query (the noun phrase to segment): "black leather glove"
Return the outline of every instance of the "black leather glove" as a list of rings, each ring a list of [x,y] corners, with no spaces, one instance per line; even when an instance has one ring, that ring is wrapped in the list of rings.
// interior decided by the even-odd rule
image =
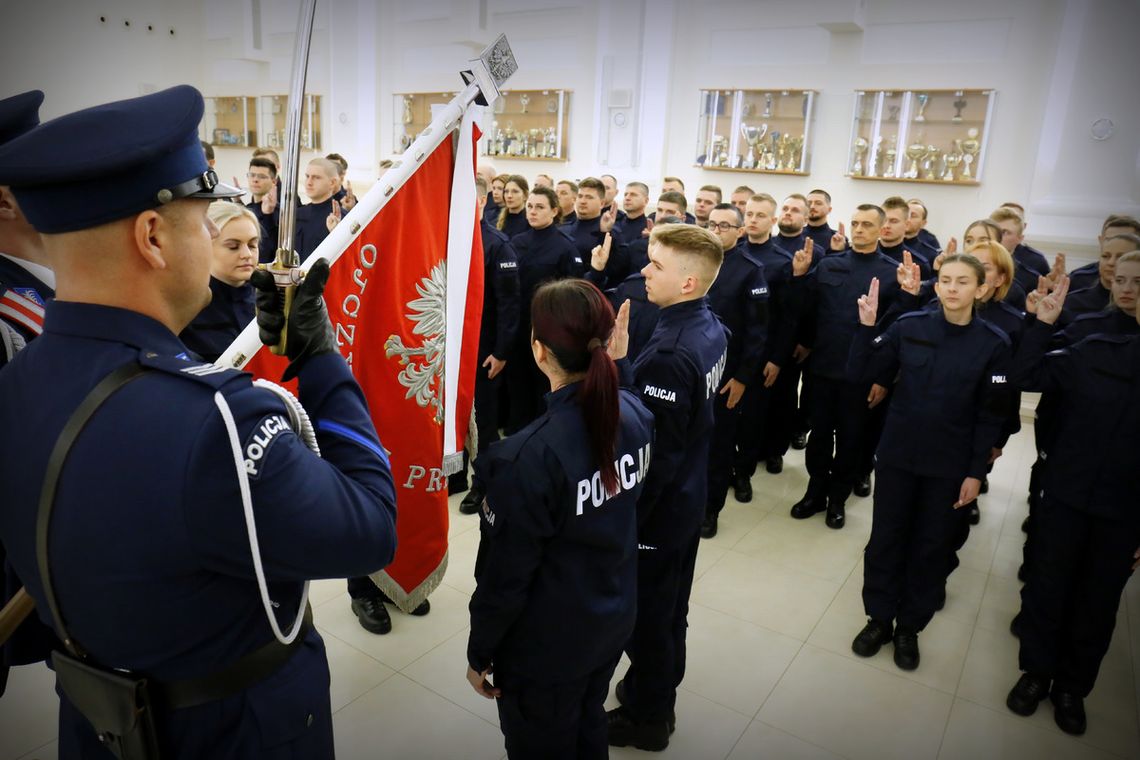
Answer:
[[[329,263],[322,259],[313,265],[295,292],[287,326],[283,310],[285,294],[277,288],[272,274],[266,270],[256,269],[250,279],[256,293],[257,319],[260,340],[267,346],[278,345],[283,327],[287,330],[286,355],[290,362],[283,375],[283,380],[290,380],[296,376],[307,359],[313,356],[337,351],[333,328],[322,296],[329,274]]]

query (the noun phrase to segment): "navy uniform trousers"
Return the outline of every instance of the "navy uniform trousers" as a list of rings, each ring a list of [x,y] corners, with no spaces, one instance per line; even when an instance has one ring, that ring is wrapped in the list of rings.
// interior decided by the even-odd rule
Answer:
[[[813,499],[826,497],[836,504],[845,503],[860,473],[870,414],[867,401],[870,385],[814,375],[811,379],[814,391],[810,409],[811,430],[806,451],[806,465],[810,478],[808,490]]]

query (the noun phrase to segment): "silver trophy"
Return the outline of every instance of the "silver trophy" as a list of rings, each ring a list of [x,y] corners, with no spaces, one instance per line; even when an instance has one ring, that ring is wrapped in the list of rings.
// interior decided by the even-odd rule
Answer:
[[[779,130],[772,130],[769,135],[769,140],[770,146],[767,151],[767,158],[763,168],[770,170],[774,170],[778,168],[778,161],[777,156],[779,140],[782,134]]]
[[[963,91],[956,91],[957,98],[952,104],[956,111],[951,120],[956,123],[963,121],[962,112],[969,102],[963,97]]]
[[[963,160],[964,168],[959,177],[963,180],[972,180],[972,176],[971,167],[981,149],[981,144],[978,139],[979,131],[975,128],[970,128],[967,132],[967,139],[960,140],[959,144],[960,150],[964,153]]]
[[[860,136],[854,141],[853,146],[854,160],[851,169],[851,176],[864,176],[865,171],[863,162],[863,158],[867,152],[869,144],[865,138]]]
[[[915,122],[924,122],[925,120],[924,111],[929,101],[929,95],[925,93],[919,93],[915,96],[918,103],[918,107],[916,115],[914,119]]]
[[[753,126],[741,123],[741,133],[749,147],[748,153],[742,164],[742,168],[751,169],[756,167],[758,162],[759,157],[756,149],[767,134],[768,126],[765,122],[759,126]]]
[[[521,108],[520,113],[524,114],[528,113],[528,108],[530,100],[529,94],[524,92],[520,94],[519,99]]]
[[[765,106],[762,114],[762,118],[770,118],[772,114],[773,97],[771,93],[765,93],[764,97],[765,99]]]

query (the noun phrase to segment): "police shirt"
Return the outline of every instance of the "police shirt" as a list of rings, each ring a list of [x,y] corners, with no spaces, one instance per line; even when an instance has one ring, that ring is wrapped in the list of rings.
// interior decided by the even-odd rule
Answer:
[[[1049,325],[1035,321],[1029,323],[1014,359],[1010,378],[1026,390],[1055,393],[1059,396],[1055,436],[1044,459],[1043,495],[1085,512],[1108,519],[1128,521],[1133,527],[1140,523],[1140,481],[1136,476],[1136,452],[1140,450],[1140,335],[1096,334],[1065,348],[1046,353],[1052,332]]]
[[[237,336],[255,318],[254,290],[248,283],[239,287],[233,287],[211,276],[210,287],[213,296],[211,301],[180,334],[179,338],[188,349],[206,362],[214,362],[232,343]]]
[[[491,193],[488,193],[483,215],[483,221],[489,224],[493,227],[496,225],[501,208],[500,204],[495,202]]]
[[[982,319],[972,319],[966,326],[949,323],[941,311],[919,311],[903,315],[877,338],[875,327],[859,326],[851,344],[848,373],[851,382],[895,387],[876,455],[877,460],[921,476],[955,479],[985,477],[990,453],[1000,436],[1008,409],[1010,340],[1002,331]]]
[[[484,295],[478,355],[480,362],[489,354],[503,361],[509,357],[515,341],[519,322],[519,276],[517,256],[507,237],[483,220],[481,226],[484,255]]]
[[[782,368],[790,361],[795,342],[797,314],[787,289],[792,280],[792,253],[778,247],[770,236],[764,243],[752,243],[745,238],[742,243],[745,251],[763,265],[765,278],[769,288],[768,315],[768,332],[765,356],[765,361],[770,361]]]
[[[848,250],[844,253],[826,257],[814,269],[803,276],[793,277],[791,295],[800,303],[801,325],[798,332],[801,344],[812,350],[810,372],[821,377],[838,380],[845,379],[849,350],[859,324],[857,300],[868,291],[871,279],[879,278],[879,314],[889,313],[899,293],[896,275],[897,263],[877,251],[866,255]]]
[[[927,245],[940,254],[943,249],[937,237],[926,228],[919,229],[918,237]]]
[[[880,243],[879,247],[879,251],[886,256],[897,263],[902,263],[905,252],[910,251],[913,262],[919,265],[920,269],[920,274],[923,280],[930,278],[933,272],[932,267],[932,259],[927,258],[925,255],[902,243],[892,246],[884,245]]]
[[[1101,311],[1109,305],[1110,291],[1103,286],[1099,280],[1093,285],[1075,292],[1071,291],[1065,300],[1062,313],[1058,321],[1058,325],[1064,327],[1081,315]]]
[[[541,229],[530,229],[512,238],[510,242],[515,251],[518,261],[520,296],[519,325],[516,340],[516,351],[521,351],[521,357],[530,362],[530,305],[534,294],[540,285],[548,281],[569,277],[581,277],[589,264],[584,262],[570,239],[562,228],[553,224]]]
[[[824,250],[825,254],[830,251],[831,241],[832,237],[836,234],[836,230],[832,229],[826,221],[820,225],[805,225],[804,232],[807,236],[811,237],[815,244]]]
[[[527,220],[525,210],[524,211],[512,212],[507,211],[500,231],[508,237],[513,239],[517,235],[521,234],[532,228]],[[497,222],[497,217],[493,226],[499,228]]]
[[[477,586],[470,603],[471,623],[467,654],[470,667],[480,672],[493,665],[497,672],[507,672],[545,683],[560,683],[582,677],[618,657],[633,630],[636,612],[637,502],[650,461],[654,417],[629,390],[620,390],[620,424],[615,454],[620,489],[610,497],[604,492],[577,397],[580,383],[573,383],[547,395],[547,412],[517,433],[496,443],[475,461],[476,477],[487,486],[481,517],[481,537],[475,572]]]
[[[275,260],[279,236],[279,228],[280,208],[276,205],[271,214],[265,214],[262,209],[262,202],[254,200],[244,205],[255,214],[259,222],[260,234],[258,256],[260,263],[268,263]]]
[[[627,356],[629,362],[634,362],[652,336],[657,324],[660,312],[659,307],[648,299],[644,275],[635,273],[626,278],[615,288],[605,292],[616,313],[627,299],[630,303]]]
[[[647,216],[643,213],[636,218],[631,218],[623,214],[619,215],[622,217],[615,226],[615,235],[620,238],[621,242],[627,245],[643,238],[643,233],[647,226]]]
[[[331,197],[322,202],[306,204],[296,208],[296,230],[294,240],[294,247],[303,262],[312,253],[329,234],[327,223],[328,216],[332,213],[332,206],[336,201]]]
[[[770,238],[776,246],[785,251],[790,255],[794,255],[795,252],[803,249],[805,242],[809,237],[806,226],[798,235],[790,236],[780,233]],[[813,266],[824,257],[829,249],[829,244],[821,245],[813,239],[812,260]]]
[[[1099,263],[1095,261],[1088,264],[1084,265],[1069,272],[1070,284],[1070,293],[1074,294],[1078,291],[1100,283],[1099,267]]]
[[[299,396],[314,423],[322,457],[312,454],[289,426],[285,406],[274,394],[251,385],[249,374],[183,359],[185,348],[165,326],[143,314],[106,306],[56,301],[48,306],[45,331],[0,374],[0,451],[0,482],[5,483],[5,508],[0,511],[0,539],[37,604],[40,619],[48,620],[35,553],[36,515],[47,459],[63,425],[88,392],[111,371],[135,361],[152,370],[112,395],[89,422],[73,446],[59,482],[49,543],[55,590],[70,632],[103,666],[133,669],[163,682],[213,674],[273,639],[255,580],[233,451],[214,396],[220,392],[232,410],[250,489],[265,576],[282,626],[295,619],[304,579],[354,577],[377,571],[391,561],[395,547],[395,497],[389,462],[373,428],[363,396],[343,359],[335,353],[311,357],[300,370]],[[328,672],[321,639],[314,630],[281,671],[233,698],[163,717],[164,735],[187,756],[223,756],[201,742],[226,737],[227,758],[261,755],[257,725],[272,729],[284,741],[299,739],[306,714],[327,708]],[[252,711],[254,736],[233,729]]]
[[[925,243],[921,237],[917,235],[912,238],[904,238],[902,245],[913,253],[917,253],[926,262],[928,266],[932,266],[933,261],[939,255],[940,251]]]
[[[1046,258],[1041,252],[1023,243],[1019,243],[1014,250],[1010,252],[1015,262],[1036,275],[1045,276],[1049,273],[1050,267]],[[1033,287],[1036,287],[1036,280],[1033,280]]]
[[[713,407],[727,362],[728,341],[725,328],[709,308],[707,298],[675,304],[660,310],[657,325],[649,341],[633,363],[635,386],[644,404],[654,413],[656,433],[652,461],[639,505],[641,516],[640,541],[649,551],[682,547],[697,534],[706,506],[708,458],[714,427]]]
[[[599,228],[602,217],[600,216],[585,221],[579,217],[574,223],[567,225],[563,228],[574,244],[585,266],[585,278],[604,290],[615,285],[630,274],[628,252],[616,224],[611,232],[611,251],[606,265],[602,271],[594,270],[591,264],[593,247],[604,244],[605,233]]]
[[[1132,335],[1140,333],[1140,326],[1134,316],[1126,313],[1114,306],[1108,306],[1100,311],[1078,315],[1073,321],[1061,330],[1055,332],[1050,344],[1050,348],[1060,348],[1070,346],[1086,338],[1098,333],[1125,335]]]
[[[723,262],[718,275],[707,295],[710,308],[729,331],[727,363],[723,375],[725,380],[735,379],[747,386],[757,381],[763,366],[768,330],[768,289],[763,264],[751,257],[740,244],[724,253]]]

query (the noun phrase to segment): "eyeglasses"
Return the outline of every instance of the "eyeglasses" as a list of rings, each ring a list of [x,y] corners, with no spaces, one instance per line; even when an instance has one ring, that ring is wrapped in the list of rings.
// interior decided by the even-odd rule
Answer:
[[[248,179],[267,180],[271,177],[267,174],[247,172],[246,177]]]
[[[726,222],[721,222],[719,223],[710,221],[707,226],[707,229],[714,232],[718,231],[726,231],[736,229],[740,229],[742,225],[736,225]]]

